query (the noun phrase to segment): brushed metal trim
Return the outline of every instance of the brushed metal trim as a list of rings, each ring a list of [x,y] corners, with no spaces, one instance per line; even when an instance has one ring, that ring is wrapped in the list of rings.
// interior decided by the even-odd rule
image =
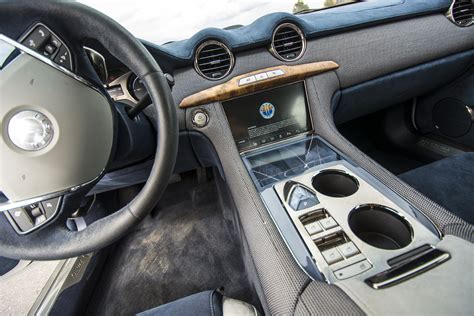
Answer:
[[[235,62],[235,57],[229,48],[223,43],[219,41],[213,40],[209,40],[200,44],[196,50],[194,61],[194,67],[197,73],[204,78],[209,80],[214,81],[220,80],[228,76],[233,69]],[[216,78],[212,78],[207,76],[203,73],[199,67],[198,62],[198,57],[200,53],[207,45],[211,45],[211,44],[219,46],[225,50],[229,55],[230,59],[230,64],[229,68],[226,72],[225,74],[220,77]]]
[[[387,261],[395,256],[403,254],[424,244],[437,244],[440,239],[420,223],[414,216],[410,216],[407,212],[369,183],[367,179],[359,174],[357,168],[342,160],[324,164],[313,168],[304,174],[281,181],[275,184],[273,188],[282,205],[314,260],[319,271],[325,278],[327,282],[331,284],[345,281],[336,279],[334,272],[364,259],[368,260],[372,268],[356,276],[349,278],[363,282],[367,276],[377,274],[390,268]],[[352,231],[348,223],[348,216],[355,208],[364,204],[378,204],[391,209],[398,215],[403,217],[406,222],[411,226],[412,234],[412,241],[405,247],[395,250],[388,250],[376,248],[360,240]],[[343,171],[357,179],[359,183],[359,190],[351,196],[340,198],[327,197],[313,189],[310,191],[316,194],[320,203],[313,207],[298,211],[294,211],[285,200],[284,189],[286,182],[292,181],[312,189],[312,180],[315,175],[327,169],[337,169]],[[314,240],[328,236],[342,230],[361,252],[356,255],[331,265],[327,264],[319,249],[315,244]],[[311,236],[307,232],[299,218],[304,215],[321,208],[326,210],[337,222],[338,226]]]
[[[51,276],[35,302],[28,313],[28,315],[49,315],[56,301],[62,292],[77,283],[81,281],[88,266],[94,254],[85,255],[61,261]]]
[[[270,46],[269,50],[273,56],[282,61],[291,62],[293,62],[299,60],[304,54],[306,50],[307,45],[306,38],[304,34],[298,26],[292,23],[283,23],[279,25],[278,25],[273,32]],[[301,51],[297,57],[293,59],[289,59],[285,58],[279,54],[276,50],[274,43],[276,34],[282,27],[288,27],[296,31],[301,38],[302,42],[302,47]]]
[[[370,286],[375,289],[379,290],[387,287],[404,279],[412,277],[424,271],[435,267],[451,258],[450,253],[444,253],[438,257],[417,267],[416,268],[381,282],[375,283],[371,283]]]

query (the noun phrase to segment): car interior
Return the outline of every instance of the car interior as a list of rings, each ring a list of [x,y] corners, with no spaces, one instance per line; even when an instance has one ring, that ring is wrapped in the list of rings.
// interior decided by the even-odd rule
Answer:
[[[306,8],[296,13],[276,12],[265,14],[250,24],[224,28],[206,27],[189,38],[160,44],[138,38],[109,16],[84,4],[72,1],[1,1],[0,5],[0,285],[44,262],[60,262],[41,287],[27,315],[433,315],[473,315],[474,259],[474,0],[373,0],[369,1],[325,1],[337,5],[323,10]]]

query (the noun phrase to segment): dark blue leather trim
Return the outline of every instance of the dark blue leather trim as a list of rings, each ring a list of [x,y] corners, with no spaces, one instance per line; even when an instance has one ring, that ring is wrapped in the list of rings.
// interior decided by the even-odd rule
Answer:
[[[416,0],[374,0],[334,8],[301,15],[295,15],[287,13],[274,13],[263,16],[251,24],[240,28],[225,30],[214,28],[207,28],[199,32],[187,40],[178,41],[162,45],[157,45],[147,42],[143,42],[156,54],[166,58],[171,58],[178,67],[187,65],[192,62],[195,48],[202,42],[208,39],[218,39],[227,44],[234,52],[266,45],[270,43],[272,34],[276,26],[283,22],[291,21],[300,26],[308,39],[329,34],[368,26],[417,16],[446,11],[452,0],[432,0],[428,1]]]
[[[355,86],[344,89],[340,93],[333,96],[333,111],[336,124],[340,124],[348,121],[383,109],[396,104],[409,100],[414,97],[421,96],[437,88],[444,86],[462,75],[474,62],[474,50],[469,50],[464,52],[446,57],[387,75]]]

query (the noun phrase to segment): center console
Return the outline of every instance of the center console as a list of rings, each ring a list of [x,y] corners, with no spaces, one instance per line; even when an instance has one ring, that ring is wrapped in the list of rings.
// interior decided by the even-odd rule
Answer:
[[[237,148],[260,196],[293,257],[310,278],[333,284],[350,280],[360,282],[373,289],[381,289],[395,285],[432,268],[450,259],[450,253],[436,248],[442,236],[433,223],[421,212],[384,185],[321,138],[313,134],[304,83],[300,82],[223,102],[222,105],[228,119]]]

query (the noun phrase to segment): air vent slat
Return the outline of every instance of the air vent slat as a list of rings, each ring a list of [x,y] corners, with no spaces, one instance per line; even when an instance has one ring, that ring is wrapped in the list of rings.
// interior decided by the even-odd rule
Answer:
[[[457,15],[456,17],[457,21],[459,19],[463,20],[461,19],[470,19],[472,16],[472,14],[465,14],[461,15]]]
[[[201,71],[206,72],[211,72],[215,70],[220,70],[227,69],[228,67],[228,65],[224,65],[222,66],[210,67],[205,69],[201,69]]]
[[[300,50],[300,48],[296,49],[288,49],[280,52],[280,54],[285,55],[291,52],[294,53],[298,53]]]
[[[306,45],[306,40],[302,32],[296,25],[289,23],[283,23],[276,28],[273,34],[272,42],[271,47],[271,52],[278,58],[285,61],[293,61],[299,59],[303,55]]]
[[[223,78],[229,74],[234,64],[234,56],[227,47],[223,43],[212,40],[203,43],[196,50],[195,62],[194,62],[196,71],[202,76],[210,80],[218,80]]]
[[[228,56],[228,53],[221,53],[219,54],[215,54],[207,56],[200,56],[198,59],[199,61],[207,59],[212,58],[223,56]]]
[[[224,58],[226,59],[221,59],[210,61],[212,62],[200,63],[201,68],[202,68],[209,65],[215,65],[223,62],[227,62],[231,59],[229,58]]]
[[[470,0],[454,0],[447,14],[448,18],[457,25],[463,27],[471,26],[474,22],[474,3]]]
[[[300,37],[297,33],[296,35],[291,36],[279,39],[275,39],[275,41],[273,42],[277,43],[283,41],[285,41],[293,39],[300,39]]]

